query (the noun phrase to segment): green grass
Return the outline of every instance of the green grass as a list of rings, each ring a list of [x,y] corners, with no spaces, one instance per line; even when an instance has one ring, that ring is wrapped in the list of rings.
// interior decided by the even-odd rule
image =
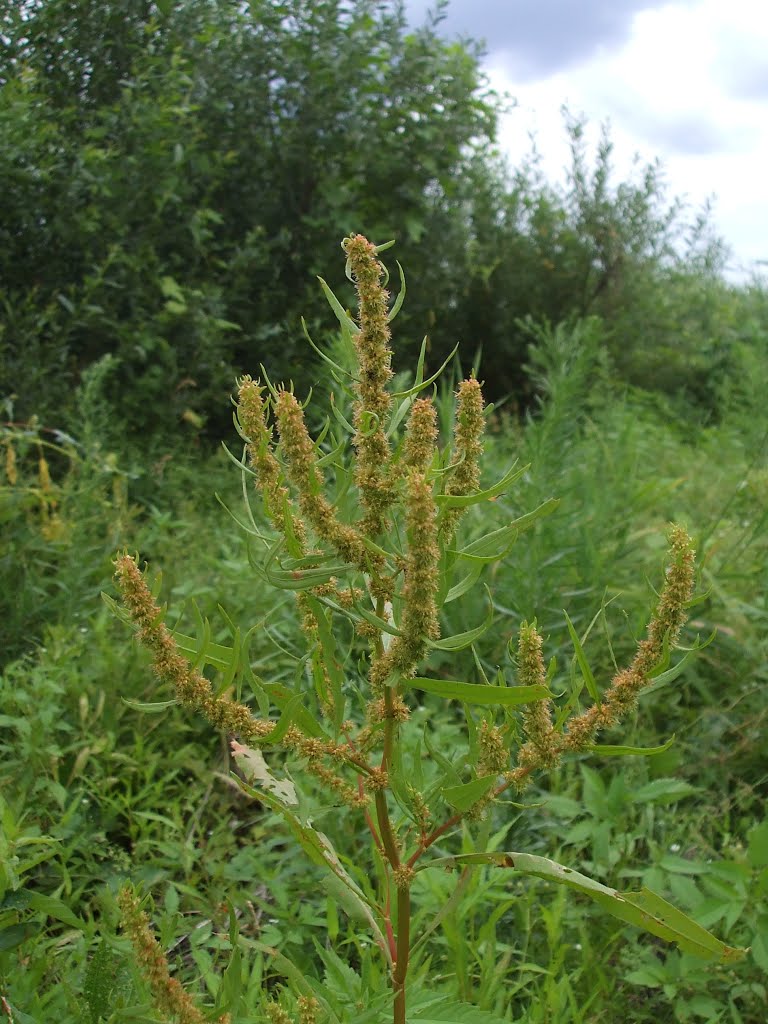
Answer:
[[[653,746],[675,735],[670,749],[650,759],[578,758],[526,795],[527,811],[506,805],[483,826],[499,846],[555,857],[620,888],[654,887],[733,945],[752,945],[753,955],[733,971],[704,967],[541,883],[478,868],[461,879],[462,901],[450,903],[456,876],[426,871],[419,878],[420,930],[444,912],[414,961],[414,974],[429,971],[430,988],[518,1024],[642,1021],[763,1024],[768,968],[768,760],[764,744],[768,674],[768,482],[764,419],[736,407],[716,426],[694,425],[641,396],[612,396],[601,380],[600,348],[586,330],[563,363],[563,337],[541,336],[534,358],[549,397],[543,414],[522,427],[500,414],[491,446],[492,475],[499,478],[514,458],[535,464],[514,492],[493,503],[500,521],[557,495],[561,508],[520,539],[494,581],[496,623],[477,655],[486,669],[502,663],[521,619],[537,617],[549,655],[558,658],[554,686],[566,686],[573,652],[563,609],[567,610],[583,642],[602,686],[642,629],[663,555],[665,523],[685,522],[700,542],[703,601],[695,608],[683,645],[717,634],[676,680],[644,699],[622,742]],[[112,459],[65,455],[53,464],[56,510],[65,530],[54,537],[42,527],[34,438],[17,439],[19,478],[2,489],[3,517],[12,530],[4,584],[20,571],[25,594],[20,608],[5,614],[7,662],[0,681],[0,989],[16,1022],[153,1021],[146,990],[118,933],[114,893],[127,876],[153,894],[153,921],[177,971],[210,1006],[238,999],[235,1021],[265,1021],[265,1004],[285,986],[300,984],[286,960],[265,951],[274,947],[307,977],[323,975],[343,1006],[351,990],[376,1021],[375,993],[385,987],[376,958],[272,813],[249,802],[229,784],[226,742],[178,708],[142,715],[122,701],[161,701],[145,659],[100,601],[115,547],[128,545],[164,574],[163,596],[195,631],[196,608],[213,623],[214,640],[229,636],[219,602],[236,625],[257,628],[249,652],[256,675],[289,678],[297,670],[293,606],[271,607],[248,563],[243,536],[212,494],[239,515],[239,479],[225,457],[173,458],[136,470]],[[425,698],[424,708],[446,751],[456,744],[458,721]],[[329,808],[317,823],[340,848],[355,821]],[[449,626],[454,633],[480,623],[487,611],[482,596]]]

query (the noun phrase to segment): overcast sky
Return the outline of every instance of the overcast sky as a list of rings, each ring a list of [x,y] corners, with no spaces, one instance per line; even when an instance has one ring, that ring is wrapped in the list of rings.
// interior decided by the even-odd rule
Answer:
[[[514,161],[530,150],[529,133],[535,133],[543,168],[550,180],[562,180],[568,154],[561,107],[588,118],[595,140],[601,123],[609,122],[615,149],[616,182],[629,173],[635,153],[647,162],[660,157],[671,194],[685,196],[695,210],[709,197],[715,196],[714,222],[733,252],[728,267],[734,277],[746,276],[758,260],[768,260],[768,0],[681,0],[671,4],[652,0],[452,0],[440,31],[449,36],[469,36],[486,41],[485,67],[495,88],[511,93],[518,105],[503,121],[500,142]],[[433,4],[426,0],[406,0],[410,16],[418,22]]]

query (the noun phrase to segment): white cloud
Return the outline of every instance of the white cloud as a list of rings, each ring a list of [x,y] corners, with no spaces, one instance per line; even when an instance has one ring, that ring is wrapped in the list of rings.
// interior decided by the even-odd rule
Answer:
[[[605,45],[583,62],[537,80],[515,80],[514,67],[501,52],[490,51],[487,64],[493,85],[515,95],[520,106],[503,120],[502,143],[515,161],[528,149],[528,134],[534,131],[546,175],[560,181],[569,157],[560,109],[564,103],[576,114],[584,114],[590,122],[590,139],[596,140],[601,122],[610,121],[617,175],[627,174],[636,153],[647,163],[660,156],[672,194],[684,195],[696,207],[715,194],[715,224],[733,250],[732,273],[768,256],[768,81],[768,11],[766,0],[702,0],[641,11],[634,16],[626,41],[617,48]]]

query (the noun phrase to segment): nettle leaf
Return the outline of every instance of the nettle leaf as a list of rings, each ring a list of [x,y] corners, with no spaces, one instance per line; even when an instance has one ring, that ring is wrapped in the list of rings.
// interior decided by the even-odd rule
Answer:
[[[439,999],[419,1007],[413,1011],[408,1013],[408,1024],[510,1024],[507,1020],[489,1012],[467,1003]]]
[[[249,938],[249,946],[269,959],[280,974],[289,980],[294,991],[308,997],[312,997],[318,1000],[322,1013],[326,1016],[329,1024],[341,1024],[338,1016],[330,1005],[321,985],[317,980],[308,976],[306,970],[298,966],[276,948],[261,942],[257,939]]]
[[[323,946],[315,940],[315,948],[325,967],[324,976],[325,983],[330,993],[340,999],[343,1005],[351,1005],[360,999],[362,988],[362,978],[349,965],[338,956],[332,948]]]
[[[104,938],[93,956],[89,958],[82,986],[91,1024],[98,1024],[103,1019],[107,1019],[122,999],[128,999],[132,988],[130,973],[125,962],[125,958],[111,949]]]
[[[521,686],[502,686],[479,684],[453,680],[416,677],[407,681],[409,686],[421,691],[432,693],[447,699],[458,700],[464,703],[485,706],[515,706],[549,698],[551,694],[547,687],[539,685]]]
[[[578,872],[546,858],[514,852],[464,854],[437,859],[426,864],[421,868],[461,866],[468,864],[493,864],[572,888],[592,899],[610,914],[666,941],[674,943],[684,952],[706,960],[729,964],[745,958],[747,950],[726,945],[691,918],[652,891],[644,887],[640,892],[621,893]]]
[[[85,923],[68,907],[59,899],[29,890],[29,906],[47,917],[60,921],[70,927],[81,931],[85,930]]]

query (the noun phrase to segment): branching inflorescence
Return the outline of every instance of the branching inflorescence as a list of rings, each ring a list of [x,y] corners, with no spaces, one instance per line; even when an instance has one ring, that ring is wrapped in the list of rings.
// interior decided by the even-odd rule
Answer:
[[[467,507],[501,491],[479,491],[485,414],[480,382],[472,374],[458,385],[453,437],[445,452],[439,448],[436,408],[421,377],[395,400],[388,388],[392,375],[388,302],[384,271],[375,246],[359,235],[344,240],[348,269],[358,293],[358,322],[349,336],[359,364],[349,395],[353,410],[347,442],[351,458],[336,455],[330,463],[349,501],[330,500],[325,479],[329,451],[311,438],[300,403],[290,389],[266,387],[246,376],[238,384],[238,418],[248,464],[279,542],[269,551],[269,562],[281,568],[266,579],[296,591],[313,671],[319,717],[303,707],[309,693],[287,705],[275,695],[276,717],[255,715],[248,705],[218,692],[181,652],[135,561],[126,554],[116,558],[116,582],[140,642],[150,650],[158,679],[174,688],[178,700],[236,739],[235,757],[245,757],[250,748],[280,749],[304,760],[307,770],[329,797],[363,813],[377,855],[372,866],[380,898],[371,904],[326,849],[327,866],[364,907],[391,973],[394,1024],[405,1023],[406,985],[410,952],[411,885],[426,853],[464,821],[478,817],[505,789],[528,786],[535,772],[555,768],[566,754],[589,752],[600,730],[615,726],[632,708],[657,667],[678,639],[694,584],[693,542],[680,526],[672,526],[669,566],[656,611],[629,667],[619,672],[594,704],[561,722],[546,678],[541,637],[534,623],[520,626],[517,649],[517,687],[483,685],[417,677],[439,640],[441,606],[454,580],[479,560],[490,561],[486,548],[457,545],[457,530]],[[489,708],[475,730],[475,754],[467,787],[432,787],[428,794],[398,775],[413,686]],[[250,786],[295,825],[297,812],[288,794],[252,756]],[[351,662],[341,665],[333,637],[337,624],[349,619],[368,646],[363,678]],[[131,896],[122,900],[125,923],[139,957],[154,964],[157,958]],[[484,540],[501,559],[516,535],[513,523]],[[524,739],[516,755],[509,750],[513,716],[520,716]],[[170,990],[158,965],[153,986],[159,994]],[[504,861],[487,861],[517,867],[525,861],[510,853]],[[350,322],[335,301],[343,331]],[[281,1021],[284,1011],[275,1005],[270,1018]],[[348,706],[360,694],[363,705]]]

